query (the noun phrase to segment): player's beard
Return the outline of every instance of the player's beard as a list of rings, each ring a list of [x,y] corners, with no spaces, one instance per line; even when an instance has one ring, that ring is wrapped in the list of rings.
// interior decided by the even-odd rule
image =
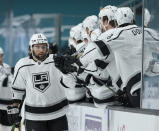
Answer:
[[[47,53],[46,53],[42,55],[36,55],[33,50],[33,55],[36,59],[40,61],[44,61],[46,59],[47,55]]]

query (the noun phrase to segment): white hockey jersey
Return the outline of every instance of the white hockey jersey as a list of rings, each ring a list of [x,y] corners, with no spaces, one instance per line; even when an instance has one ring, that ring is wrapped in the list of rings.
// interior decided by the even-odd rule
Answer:
[[[13,99],[16,100],[22,100],[23,95],[25,94],[25,119],[32,120],[48,120],[55,119],[62,116],[66,114],[66,108],[68,104],[64,91],[61,87],[59,82],[61,74],[58,69],[54,66],[53,55],[49,55],[49,57],[42,62],[36,62],[28,57],[20,59],[17,63],[15,67],[15,71],[14,75],[12,91],[13,91]]]
[[[9,65],[5,63],[3,63],[3,67],[1,64],[0,67],[0,109],[3,110],[7,110],[7,106],[12,104],[12,100],[11,85],[12,77],[13,77],[11,73],[11,69]],[[3,84],[3,83],[6,78],[8,79],[7,84],[6,82],[7,86],[5,88]]]
[[[122,83],[122,88],[127,87],[130,89],[133,89],[134,91],[140,88],[141,88],[141,75],[142,49],[142,32],[141,28],[140,28],[135,25],[129,25],[129,26],[118,28],[115,31],[109,39],[110,40],[105,41],[103,38],[103,42],[105,42],[106,49],[110,49],[114,54],[118,72],[120,74],[123,84]]]

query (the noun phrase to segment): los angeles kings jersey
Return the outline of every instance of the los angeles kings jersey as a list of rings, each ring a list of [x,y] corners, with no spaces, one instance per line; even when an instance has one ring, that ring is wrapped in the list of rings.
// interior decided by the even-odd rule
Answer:
[[[0,67],[0,109],[3,110],[7,110],[7,106],[12,104],[12,97],[11,88],[11,84],[12,78],[11,69],[9,65],[5,63],[3,63],[3,67],[1,64]],[[4,83],[5,81],[6,82],[5,84],[7,85],[4,85]]]
[[[107,49],[109,49],[110,53],[112,51],[115,57],[115,61],[117,66],[118,73],[120,74],[123,84],[122,83],[122,88],[126,87],[130,89],[133,89],[134,91],[140,88],[141,88],[141,71],[142,53],[142,29],[138,27],[135,25],[129,25],[124,27],[118,28],[116,30],[110,38],[110,39],[106,41],[105,42],[103,38],[103,43],[107,43],[105,45]]]
[[[49,57],[42,62],[36,62],[28,57],[20,59],[17,63],[15,67],[15,70],[13,82],[13,99],[16,100],[22,100],[23,95],[25,94],[25,119],[32,120],[48,120],[55,119],[62,116],[66,114],[66,108],[68,103],[65,96],[64,91],[61,87],[59,82],[60,78],[60,73],[58,69],[54,66],[53,55],[50,55]]]

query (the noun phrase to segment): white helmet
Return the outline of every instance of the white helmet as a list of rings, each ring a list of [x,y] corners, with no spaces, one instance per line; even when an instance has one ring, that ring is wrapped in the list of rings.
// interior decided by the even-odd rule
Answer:
[[[79,24],[71,28],[70,32],[70,36],[71,38],[75,38],[76,40],[77,41],[82,39],[81,36],[82,24]]]
[[[43,43],[47,44],[47,50],[48,48],[47,53],[49,53],[49,48],[48,41],[44,34],[40,33],[37,34],[33,34],[31,38],[29,43],[32,56],[33,54],[33,50],[32,49],[33,45],[38,44],[43,44]]]
[[[36,44],[39,44],[46,43],[48,47],[48,41],[44,34],[40,33],[37,34],[33,34],[30,40],[29,44],[31,47]]]
[[[115,19],[114,17],[116,10],[117,12],[117,7],[109,5],[107,6],[106,6],[100,10],[99,15],[98,15],[101,20],[104,16],[107,16],[108,18],[108,22]]]
[[[98,29],[99,22],[98,21],[98,17],[94,15],[90,16],[89,16],[84,19],[83,24],[84,29],[88,28],[90,30],[88,31],[92,31],[96,29],[97,27]]]
[[[4,54],[4,52],[2,48],[0,46],[0,54]]]
[[[148,9],[146,8],[145,7],[144,14],[144,26],[148,26],[149,23],[151,19],[151,15]]]
[[[128,7],[120,7],[122,8],[118,8],[115,14],[115,18],[119,27],[121,25],[124,24],[129,23],[133,23],[134,18],[134,14],[130,8]]]

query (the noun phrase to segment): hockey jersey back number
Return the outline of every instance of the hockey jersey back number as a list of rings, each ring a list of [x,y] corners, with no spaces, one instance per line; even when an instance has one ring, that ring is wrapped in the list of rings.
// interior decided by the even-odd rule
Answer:
[[[45,73],[32,74],[33,82],[33,87],[39,91],[41,92],[45,92],[49,87],[50,85],[49,72],[43,72]]]

